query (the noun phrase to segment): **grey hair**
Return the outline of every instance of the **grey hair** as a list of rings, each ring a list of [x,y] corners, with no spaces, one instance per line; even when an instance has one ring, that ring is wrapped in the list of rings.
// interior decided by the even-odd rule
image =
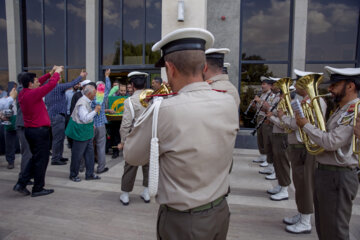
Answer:
[[[83,95],[87,96],[88,94],[89,93],[93,91],[94,89],[95,91],[95,87],[91,85],[86,85],[83,90]]]

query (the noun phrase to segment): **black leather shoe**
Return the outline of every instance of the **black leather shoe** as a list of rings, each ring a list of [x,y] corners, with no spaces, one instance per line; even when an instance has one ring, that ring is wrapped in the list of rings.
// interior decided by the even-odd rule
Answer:
[[[65,165],[68,163],[60,161],[55,161],[50,163],[52,164],[50,165]]]
[[[85,178],[87,180],[99,180],[102,178],[99,176],[94,174]]]
[[[119,157],[119,153],[113,153],[112,155],[112,159],[114,159],[118,157]]]
[[[43,189],[43,190],[36,192],[32,192],[31,197],[35,197],[47,195],[52,193],[55,191],[52,189]]]
[[[103,170],[99,171],[97,171],[97,174],[100,174],[108,171],[110,169],[107,167],[106,166]]]
[[[68,160],[68,158],[61,158],[60,161],[63,162],[67,162]]]
[[[69,179],[75,182],[80,182],[81,181],[80,177],[76,176],[77,177],[69,177]]]
[[[18,192],[24,195],[25,196],[30,195],[30,191],[28,191],[26,187],[22,187],[20,184],[16,184],[13,188],[13,190]]]
[[[14,164],[8,164],[7,169],[13,169],[14,168]]]

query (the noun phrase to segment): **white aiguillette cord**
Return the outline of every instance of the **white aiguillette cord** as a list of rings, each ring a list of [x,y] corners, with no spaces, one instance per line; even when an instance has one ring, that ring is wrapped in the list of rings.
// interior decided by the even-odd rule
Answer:
[[[149,183],[148,185],[150,197],[156,196],[158,190],[159,168],[159,141],[157,137],[158,116],[161,103],[163,99],[162,97],[157,97],[153,99],[153,103],[139,118],[135,123],[134,126],[135,127],[139,125],[153,112],[152,133],[152,137],[150,145],[150,150],[149,171]]]

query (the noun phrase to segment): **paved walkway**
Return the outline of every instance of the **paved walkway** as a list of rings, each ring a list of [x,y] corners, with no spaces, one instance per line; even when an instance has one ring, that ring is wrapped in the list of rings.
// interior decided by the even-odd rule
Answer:
[[[49,165],[46,177],[46,187],[55,189],[55,193],[47,196],[35,198],[21,196],[11,190],[16,181],[19,170],[20,155],[16,155],[16,168],[12,170],[6,169],[6,162],[4,156],[0,156],[0,239],[9,240],[108,240],[121,239],[138,240],[156,239],[156,218],[158,206],[155,202],[146,205],[139,196],[142,190],[141,184],[142,174],[139,170],[134,190],[130,197],[131,205],[124,207],[119,201],[120,185],[124,162],[121,157],[114,160],[107,156],[109,172],[102,174],[100,181],[83,181],[76,183],[69,180],[69,164],[62,166],[55,166]],[[293,235],[285,232],[282,217],[295,214],[294,189],[290,187],[290,201],[274,202],[270,200],[266,190],[275,185],[275,181],[265,181],[263,175],[258,174],[259,167],[251,161],[258,156],[258,151],[254,150],[235,149],[234,154],[234,166],[231,175],[232,194],[228,198],[231,211],[231,219],[228,236],[232,240],[256,240],[260,239],[279,240],[313,240],[317,239],[315,228],[311,234],[301,235]],[[353,210],[353,215],[351,221],[351,240],[360,239],[360,195],[358,194]],[[70,152],[66,149],[65,157],[70,157]],[[83,173],[80,178],[84,178]]]

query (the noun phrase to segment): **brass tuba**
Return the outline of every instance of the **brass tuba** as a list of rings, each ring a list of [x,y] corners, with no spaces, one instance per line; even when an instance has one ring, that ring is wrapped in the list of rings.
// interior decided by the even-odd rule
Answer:
[[[277,109],[281,110],[287,115],[293,117],[294,115],[291,105],[290,88],[290,87],[292,84],[292,79],[287,77],[286,78],[282,78],[278,80],[275,84],[275,86],[279,88],[282,92],[283,93],[283,97],[280,101]],[[290,134],[293,130],[284,126],[283,126],[285,131]]]
[[[141,92],[139,98],[141,104],[146,108],[149,104],[150,103],[148,103],[152,95],[164,94],[168,94],[172,91],[163,83],[162,83],[159,89],[155,91],[152,89],[146,89]]]
[[[359,166],[360,164],[360,139],[358,139],[353,133],[352,144],[352,149],[354,154],[358,154],[359,156]],[[354,108],[354,112],[353,125],[355,129],[356,123],[356,119],[358,115],[358,106],[359,108],[360,101],[357,101]]]
[[[315,125],[322,131],[326,132],[326,127],[325,123],[319,102],[319,98],[323,96],[328,96],[329,94],[322,95],[318,95],[318,85],[323,81],[323,76],[319,74],[311,74],[304,76],[297,80],[296,85],[306,91],[310,99],[310,103],[304,102],[301,104],[305,117],[309,120],[310,124]],[[324,149],[311,141],[307,134],[300,128],[300,134],[303,141],[307,150],[310,154],[315,155],[319,154],[324,151]]]

